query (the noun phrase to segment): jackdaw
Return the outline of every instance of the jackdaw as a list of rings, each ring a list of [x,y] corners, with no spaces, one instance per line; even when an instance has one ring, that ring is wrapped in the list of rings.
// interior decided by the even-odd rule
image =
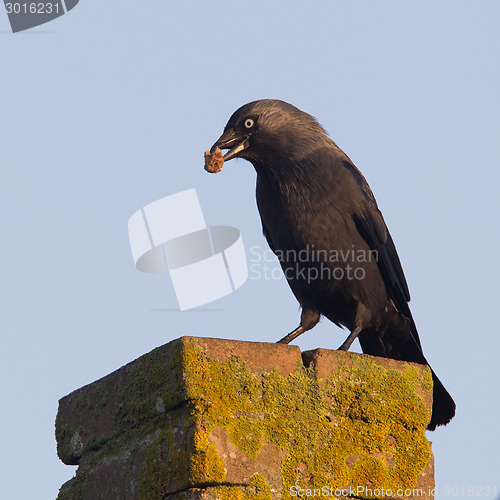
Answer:
[[[351,160],[330,138],[314,117],[283,101],[266,99],[248,103],[237,110],[229,120],[222,135],[210,150],[213,154],[217,148],[230,150],[224,155],[224,162],[238,156],[251,162],[257,173],[256,196],[264,234],[270,247],[277,256],[286,278],[302,309],[300,325],[278,342],[288,343],[317,324],[322,314],[340,327],[347,327],[351,332],[339,349],[348,350],[355,338],[359,339],[362,350],[367,354],[428,365],[422,351],[420,339],[408,305],[410,294],[395,246],[369,185]],[[447,424],[455,415],[455,402],[432,370],[434,384],[432,415],[428,430]]]

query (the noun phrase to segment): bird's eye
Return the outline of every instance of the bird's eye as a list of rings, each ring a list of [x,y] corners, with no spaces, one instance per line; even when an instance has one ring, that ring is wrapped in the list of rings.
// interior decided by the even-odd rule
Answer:
[[[247,118],[244,123],[245,127],[248,129],[252,128],[254,124],[254,120],[250,118]]]

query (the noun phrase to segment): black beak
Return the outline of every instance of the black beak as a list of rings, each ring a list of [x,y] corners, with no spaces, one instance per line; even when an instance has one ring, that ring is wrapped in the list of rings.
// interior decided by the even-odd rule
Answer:
[[[241,138],[237,137],[233,129],[231,128],[226,130],[213,146],[211,147],[210,152],[213,153],[216,148],[223,149],[230,149],[223,157],[224,161],[227,161],[235,157],[237,157],[240,152],[246,149],[249,145],[248,138],[246,137]]]

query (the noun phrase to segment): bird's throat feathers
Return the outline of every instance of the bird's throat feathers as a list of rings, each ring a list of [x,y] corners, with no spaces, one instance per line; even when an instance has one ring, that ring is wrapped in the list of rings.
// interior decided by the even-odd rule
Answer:
[[[293,146],[276,151],[272,146],[268,151],[264,151],[256,157],[247,158],[253,165],[258,175],[265,184],[273,185],[277,190],[295,192],[298,196],[300,192],[305,191],[310,194],[317,192],[323,192],[325,188],[325,182],[334,174],[336,165],[342,160],[347,158],[331,139],[324,135],[322,137],[318,137],[296,141]]]

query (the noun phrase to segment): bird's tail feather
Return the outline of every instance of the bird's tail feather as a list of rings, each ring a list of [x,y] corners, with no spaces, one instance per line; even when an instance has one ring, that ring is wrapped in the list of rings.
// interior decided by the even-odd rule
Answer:
[[[421,349],[418,334],[412,318],[408,326],[408,322],[404,331],[386,331],[382,337],[373,327],[362,331],[358,337],[363,351],[366,354],[429,365]],[[440,425],[446,425],[452,419],[455,414],[455,404],[452,398],[439,379],[431,368],[433,383],[433,399],[432,414],[427,430],[433,430]]]

